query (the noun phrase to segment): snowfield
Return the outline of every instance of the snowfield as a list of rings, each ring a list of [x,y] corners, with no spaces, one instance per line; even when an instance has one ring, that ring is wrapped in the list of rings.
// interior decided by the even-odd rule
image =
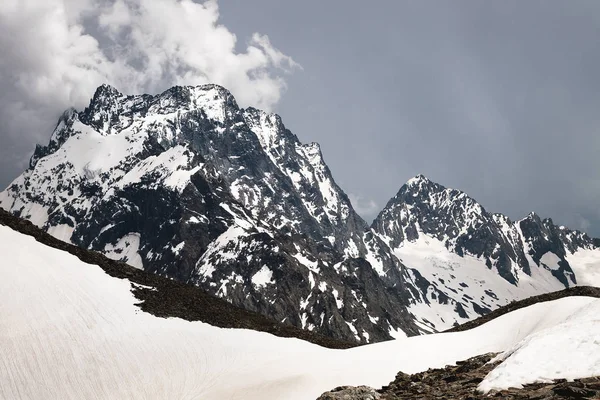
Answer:
[[[38,243],[32,238],[0,225],[0,251],[3,257],[0,269],[0,399],[315,399],[323,392],[340,385],[367,385],[379,387],[390,382],[398,371],[413,373],[432,367],[440,367],[478,354],[508,350],[502,357],[506,359],[479,386],[485,390],[515,386],[536,380],[560,377],[574,378],[600,374],[600,299],[573,297],[534,305],[505,315],[470,331],[405,338],[346,350],[332,350],[295,339],[279,338],[266,333],[236,329],[223,329],[199,322],[158,318],[138,310],[130,281],[109,277],[98,266],[88,265],[71,255]]]
[[[491,310],[494,310],[511,302],[540,294],[562,290],[566,287],[553,276],[551,270],[537,265],[532,259],[530,263],[531,276],[515,268],[515,274],[518,279],[518,285],[514,285],[500,276],[496,270],[487,267],[484,259],[467,254],[461,256],[447,249],[444,242],[425,234],[420,234],[418,240],[402,242],[401,247],[394,250],[395,255],[405,264],[415,269],[425,278],[450,297],[456,292],[455,298],[463,300],[462,306],[472,319],[478,315],[471,300],[475,301]],[[428,322],[422,322],[422,327],[428,330],[443,331],[451,328],[455,322],[463,323],[467,320],[458,318],[453,304],[442,305],[437,303],[429,291],[428,298],[436,307],[421,303],[413,304],[409,309],[417,319]],[[592,276],[595,269],[600,271],[599,251],[589,251],[589,268],[580,271],[581,277]],[[558,257],[554,254],[549,252],[542,257],[542,262],[546,261],[551,266],[556,266]],[[574,255],[572,266],[582,264],[581,260]]]

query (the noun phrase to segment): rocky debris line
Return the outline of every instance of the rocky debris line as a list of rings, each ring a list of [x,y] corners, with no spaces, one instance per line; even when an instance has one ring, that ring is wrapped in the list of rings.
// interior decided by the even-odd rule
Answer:
[[[464,400],[491,399],[526,400],[590,399],[600,399],[600,377],[577,379],[572,382],[564,380],[557,380],[552,383],[538,383],[526,385],[520,389],[513,388],[500,391],[493,391],[487,394],[479,393],[476,388],[489,372],[501,362],[490,362],[495,356],[493,352],[457,362],[456,366],[446,366],[445,368],[433,369],[411,375],[399,372],[393,382],[377,391],[371,388],[363,386],[354,388],[346,386],[335,389],[322,395],[318,400],[365,400],[370,399],[393,400],[420,400],[443,399]]]
[[[352,400],[356,399],[365,400],[377,400],[381,399],[381,394],[371,387],[365,386],[351,387],[353,386],[342,386],[334,389],[321,395],[317,400]]]
[[[496,398],[515,400],[547,400],[570,399],[600,399],[600,377],[588,377],[590,378],[579,379],[569,382],[564,379],[555,380],[553,383],[539,383],[524,385],[523,389],[517,389],[513,388],[506,390],[495,392],[491,392],[486,396],[480,395],[469,397],[473,399]]]
[[[324,347],[340,349],[354,347],[359,343],[338,340],[277,322],[257,313],[237,307],[224,300],[211,295],[194,285],[186,284],[134,268],[122,262],[110,259],[100,253],[88,250],[60,241],[37,227],[30,222],[16,217],[0,208],[0,224],[26,235],[33,236],[39,243],[70,253],[86,263],[97,265],[112,277],[130,280],[135,297],[141,301],[138,305],[142,310],[158,317],[174,317],[192,321],[201,321],[217,327],[251,329],[270,333],[282,337],[295,337]]]
[[[411,375],[399,372],[393,382],[377,391],[382,394],[382,399],[477,399],[477,386],[483,379],[498,363],[487,364],[496,354],[489,353],[458,362],[456,366],[449,366],[439,369],[430,369],[426,371]]]
[[[515,301],[507,305],[495,310],[488,314],[476,319],[457,326],[450,329],[444,332],[458,332],[472,329],[510,312],[541,302],[551,301],[566,297],[577,296],[583,296],[600,298],[600,288],[585,286],[577,286],[563,290],[530,297],[519,301]]]

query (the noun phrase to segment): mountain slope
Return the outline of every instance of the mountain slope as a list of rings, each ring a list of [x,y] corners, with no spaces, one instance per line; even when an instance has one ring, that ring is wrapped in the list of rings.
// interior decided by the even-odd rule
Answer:
[[[559,290],[575,285],[579,275],[587,283],[600,284],[595,277],[600,269],[600,250],[591,238],[583,233],[554,225],[550,219],[542,220],[534,213],[515,223],[502,214],[490,214],[476,201],[461,191],[444,187],[421,175],[408,181],[390,201],[373,222],[372,227],[389,246],[400,261],[424,277],[431,285],[423,289],[431,306],[415,305],[414,313],[433,329],[439,330],[450,327],[456,321],[469,319],[489,312],[512,301],[543,293]],[[456,305],[453,310],[443,309],[444,302]]]
[[[132,291],[139,291],[139,284],[109,276],[95,265],[85,263],[70,254],[48,247],[3,225],[0,229],[0,250],[6,261],[0,264],[0,291],[2,298],[0,325],[0,341],[3,351],[0,360],[0,398],[97,399],[129,398],[212,399],[298,399],[315,398],[324,391],[343,384],[368,385],[378,387],[391,381],[399,370],[411,373],[442,366],[479,354],[507,350],[519,343],[523,344],[515,354],[531,349],[535,338],[544,343],[562,329],[571,328],[562,338],[567,339],[579,331],[580,336],[560,352],[547,352],[539,363],[534,356],[526,365],[528,373],[520,376],[512,374],[509,380],[489,382],[493,387],[526,383],[549,373],[562,377],[566,373],[556,369],[556,357],[566,366],[585,355],[590,364],[574,364],[568,371],[568,377],[579,377],[600,372],[590,365],[598,365],[598,351],[588,351],[593,341],[580,341],[598,334],[597,314],[600,307],[598,299],[576,297],[538,304],[508,314],[470,331],[422,336],[344,350],[332,350],[295,339],[287,339],[245,329],[222,329],[200,322],[190,322],[175,318],[160,318],[141,311]]]
[[[239,306],[267,315],[280,321],[345,340],[366,342],[421,332],[406,309],[407,301],[402,266],[379,239],[369,234],[367,225],[354,211],[345,193],[335,184],[316,144],[304,145],[283,126],[279,117],[254,109],[241,110],[229,92],[220,86],[174,87],[156,96],[126,96],[107,85],[99,87],[85,111],[68,110],[60,119],[47,146],[36,148],[28,170],[0,195],[0,206],[38,225],[56,237],[150,271],[196,285]]]
[[[49,247],[61,252],[71,254],[84,264],[96,265],[112,278],[128,280],[132,286],[131,290],[137,300],[142,301],[136,305],[142,310],[160,318],[179,318],[189,321],[200,321],[217,327],[226,328],[251,329],[257,331],[267,332],[280,337],[292,337],[330,348],[346,348],[355,347],[359,343],[342,341],[275,321],[264,316],[235,306],[224,300],[209,294],[194,285],[186,284],[135,268],[122,262],[113,260],[100,253],[60,241],[29,222],[0,209],[0,225],[14,231],[10,237],[17,237],[16,233],[32,237],[38,244],[33,249]]]

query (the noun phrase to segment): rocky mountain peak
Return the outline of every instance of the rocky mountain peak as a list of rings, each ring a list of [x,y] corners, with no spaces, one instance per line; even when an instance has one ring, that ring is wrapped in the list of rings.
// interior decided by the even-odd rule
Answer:
[[[221,86],[213,84],[206,84],[195,86],[175,86],[158,95],[154,96],[149,105],[149,111],[153,113],[166,114],[184,110],[200,110],[205,113],[208,118],[224,123],[227,118],[239,113],[240,109],[233,95],[225,88]]]
[[[266,112],[252,107],[241,110],[246,123],[249,127],[257,136],[260,141],[263,148],[274,157],[281,155],[280,151],[284,151],[283,147],[290,146],[294,146],[301,143],[296,136],[286,129],[279,115]]]
[[[408,180],[405,184],[406,186],[411,187],[416,187],[420,188],[424,186],[426,186],[432,183],[434,183],[428,178],[422,174],[417,174],[416,176]]]
[[[426,214],[451,214],[455,217],[460,217],[466,220],[476,219],[482,215],[487,213],[483,207],[475,200],[462,191],[446,187],[431,180],[423,175],[418,175],[409,180],[400,189],[396,195],[386,206],[384,210],[397,204],[405,204],[422,209]]]
[[[103,99],[107,99],[116,98],[123,96],[123,94],[113,86],[109,84],[104,83],[99,86],[96,90],[92,99],[93,102],[99,102]]]
[[[503,214],[499,213],[493,213],[492,216],[495,222],[499,225],[504,225],[508,226],[513,225],[513,223],[511,219],[507,216]]]
[[[482,206],[463,192],[459,190],[447,188],[434,182],[422,175],[417,175],[402,186],[396,195],[391,199],[372,224],[372,228],[382,235],[387,237],[392,247],[398,247],[403,240],[414,241],[419,237],[419,233],[431,234],[441,240],[455,239],[460,234],[467,230],[481,225],[487,214]]]
[[[126,97],[111,85],[103,84],[97,88],[88,106],[81,115],[81,120],[90,125],[105,133],[108,133],[109,124],[115,119],[118,112],[123,108],[120,100]]]
[[[531,211],[523,220],[527,220],[540,225],[542,224],[542,219],[535,211]]]
[[[525,218],[516,223],[531,254],[534,260],[538,260],[545,252],[551,251],[561,257],[565,257],[581,249],[594,249],[598,247],[597,241],[589,236],[585,233],[577,230],[572,230],[564,226],[556,226],[551,218],[546,218],[542,219],[538,214],[532,212]]]
[[[58,126],[62,124],[67,124],[71,122],[74,119],[78,117],[78,113],[76,109],[72,107],[64,111],[62,115],[59,118],[57,125]]]
[[[228,90],[221,86],[213,84],[194,86],[174,86],[157,95],[124,95],[110,85],[101,85],[96,91],[88,106],[81,114],[81,120],[87,125],[91,126],[102,134],[112,134],[120,131],[138,119],[147,117],[148,115],[165,116],[187,112],[198,113],[205,118],[222,124],[229,120],[239,119],[240,110],[234,97]]]
[[[422,236],[439,241],[445,248],[461,257],[472,256],[481,259],[488,268],[496,270],[501,277],[512,284],[517,285],[522,276],[531,276],[533,268],[545,267],[563,286],[567,287],[575,283],[573,272],[566,258],[579,249],[594,247],[594,241],[582,233],[556,227],[551,219],[543,219],[534,212],[514,223],[505,215],[488,213],[479,203],[460,190],[446,188],[420,175],[408,181],[388,204],[374,222],[372,228],[386,239],[392,248],[400,248],[405,241],[415,242]]]
[[[435,183],[425,176],[420,174],[410,179],[403,185],[402,185],[397,194],[397,196],[408,193],[412,194],[414,196],[418,194],[441,191],[445,188]]]
[[[255,123],[259,123],[267,125],[277,129],[285,129],[282,122],[281,118],[278,114],[265,112],[266,111],[252,107],[248,107],[243,110],[244,114],[247,119]]]
[[[376,236],[365,234],[366,223],[355,213],[347,196],[335,182],[316,143],[303,144],[283,123],[280,117],[254,108],[240,109],[230,92],[218,85],[176,86],[156,95],[124,95],[108,85],[99,87],[84,112],[71,112],[60,121],[51,144],[37,149],[33,166],[0,195],[0,206],[32,221],[56,237],[150,271],[195,284],[236,304],[303,328],[359,341],[381,340],[403,332],[414,335],[420,331],[406,310],[406,293],[387,288],[403,285],[399,264]]]
[[[37,144],[34,152],[30,159],[29,164],[30,169],[34,168],[39,159],[47,155],[52,153],[62,146],[66,140],[70,137],[71,133],[70,127],[72,126],[74,122],[79,120],[79,112],[74,108],[69,108],[60,116],[52,134],[49,142],[47,146],[44,146]]]

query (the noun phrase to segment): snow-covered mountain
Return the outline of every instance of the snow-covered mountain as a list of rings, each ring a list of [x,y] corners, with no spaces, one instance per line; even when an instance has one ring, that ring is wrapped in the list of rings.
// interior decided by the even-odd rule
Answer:
[[[407,296],[402,287],[402,267],[384,244],[368,230],[368,225],[357,215],[344,192],[336,185],[316,143],[304,145],[284,126],[278,116],[253,109],[240,109],[229,92],[218,85],[174,87],[159,95],[125,96],[109,86],[100,86],[85,111],[69,110],[62,116],[47,146],[37,146],[28,170],[0,195],[0,206],[35,223],[57,237],[83,247],[99,251],[143,269],[197,285],[240,306],[307,329],[314,330],[340,338],[363,341],[388,339],[397,334],[416,334],[420,331],[406,309]]]
[[[341,385],[365,385],[380,387],[390,382],[398,371],[413,373],[450,364],[482,353],[503,352],[498,359],[503,360],[478,386],[483,391],[513,387],[540,380],[559,378],[579,378],[600,374],[600,354],[597,350],[600,325],[597,316],[600,311],[600,300],[589,297],[571,297],[533,305],[507,314],[469,331],[420,336],[342,350],[332,350],[293,338],[283,338],[247,329],[223,329],[198,321],[191,322],[176,318],[160,318],[142,311],[136,294],[141,286],[133,281],[110,276],[97,265],[85,263],[73,255],[45,245],[0,223],[0,253],[4,256],[0,268],[0,383],[0,399],[241,399],[315,399],[320,393]],[[156,287],[146,286],[143,290],[154,291]]]
[[[514,224],[502,215],[492,215],[462,192],[446,189],[420,176],[406,183],[370,227],[354,210],[346,194],[336,184],[316,143],[304,144],[284,126],[279,116],[251,108],[241,110],[228,90],[216,85],[172,88],[159,95],[125,95],[106,85],[99,87],[85,111],[68,110],[61,117],[47,146],[37,146],[28,169],[0,194],[0,207],[31,221],[58,238],[97,251],[148,271],[194,284],[235,304],[296,326],[346,340],[378,341],[400,336],[439,331],[478,316],[512,300],[562,288],[583,279],[594,285],[600,253],[593,241],[584,234],[555,227],[550,221],[531,216]]]
[[[438,330],[455,318],[455,311],[461,317],[472,317],[484,314],[511,301],[576,285],[579,279],[586,285],[600,286],[600,251],[596,241],[583,233],[554,225],[551,219],[542,220],[534,213],[521,220],[514,222],[502,214],[492,214],[462,191],[446,188],[420,175],[404,184],[374,221],[372,227],[390,247],[399,260],[425,278],[431,286],[423,288],[431,307],[415,306],[417,318],[426,318],[425,323]],[[454,306],[452,310],[442,307],[446,302]]]

